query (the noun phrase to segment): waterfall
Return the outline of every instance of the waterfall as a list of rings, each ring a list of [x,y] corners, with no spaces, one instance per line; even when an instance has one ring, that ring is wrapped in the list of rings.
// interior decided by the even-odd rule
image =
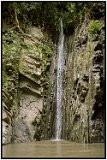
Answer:
[[[63,54],[64,48],[64,38],[63,27],[63,23],[61,18],[60,23],[60,30],[59,41],[57,53],[57,95],[56,99],[57,97],[56,104],[56,115],[55,130],[55,138],[56,140],[60,140],[61,139],[61,135],[62,121],[62,110],[61,112],[62,108],[62,74],[63,70],[64,56],[64,52]]]

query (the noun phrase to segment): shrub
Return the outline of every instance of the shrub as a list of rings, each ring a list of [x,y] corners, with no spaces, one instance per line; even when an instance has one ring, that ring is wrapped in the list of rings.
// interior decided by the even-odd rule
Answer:
[[[88,33],[93,34],[97,33],[101,30],[102,26],[102,23],[97,20],[91,20],[89,24],[88,25],[88,29],[87,27]]]

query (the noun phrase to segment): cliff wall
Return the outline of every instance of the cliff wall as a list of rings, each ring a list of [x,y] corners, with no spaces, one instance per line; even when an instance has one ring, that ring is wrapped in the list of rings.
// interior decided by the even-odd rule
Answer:
[[[51,55],[54,51],[52,43],[49,39],[48,35],[44,34],[39,28],[35,27],[30,27],[27,35],[22,35],[14,31],[9,32],[7,29],[5,34],[4,32],[3,43],[3,53],[4,59],[3,63],[4,67],[3,72],[3,102],[2,101],[3,107],[3,144],[14,142],[30,142],[46,138],[47,132],[46,125],[48,125],[48,119],[47,114],[49,106],[50,100],[51,81],[53,81],[50,71],[54,70],[50,68]],[[12,55],[12,60],[8,58]],[[9,49],[8,56],[6,55]],[[8,34],[11,37],[7,37]],[[9,45],[7,41],[10,41]],[[14,35],[14,40],[12,39]],[[9,61],[7,64],[7,60]],[[13,66],[13,70],[11,69]]]
[[[2,101],[3,117],[2,130],[3,144],[14,142],[33,142],[39,140],[43,140],[55,138],[56,97],[56,91],[57,55],[57,45],[53,43],[49,35],[44,32],[39,28],[33,26],[29,28],[28,34],[23,34],[11,29],[3,30],[3,47],[2,65],[3,63],[2,78],[3,85],[2,92]],[[104,142],[105,138],[104,136],[105,124],[105,103],[104,99],[105,87],[105,31],[104,20],[100,18],[99,20],[92,20],[87,17],[85,17],[84,21],[72,32],[69,31],[69,35],[65,33],[64,63],[63,82],[63,95],[62,118],[62,139],[83,143]]]
[[[104,22],[102,21],[99,22],[103,24],[100,30],[96,30],[95,33],[89,30],[89,26],[91,28],[92,23],[98,23],[97,19],[95,21],[87,19],[86,17],[81,27],[76,30],[74,35],[73,36],[69,36],[67,43],[68,43],[68,54],[66,60],[66,68],[64,76],[64,89],[63,93],[64,97],[63,102],[64,106],[63,111],[63,117],[66,117],[63,121],[63,128],[62,137],[65,139],[69,139],[73,141],[85,143],[90,142],[104,142],[104,131],[105,111],[104,94],[105,88],[104,75],[105,71],[104,67],[105,67],[105,37]]]

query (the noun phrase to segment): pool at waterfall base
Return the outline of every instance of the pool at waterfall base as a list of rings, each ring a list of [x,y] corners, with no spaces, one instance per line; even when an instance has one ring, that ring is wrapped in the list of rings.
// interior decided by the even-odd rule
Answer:
[[[34,143],[19,143],[3,145],[2,150],[2,157],[5,158],[65,158],[63,157],[68,158],[105,158],[105,147],[104,143],[93,143],[89,144],[77,143],[64,140],[49,140],[45,140],[43,141],[38,141]]]

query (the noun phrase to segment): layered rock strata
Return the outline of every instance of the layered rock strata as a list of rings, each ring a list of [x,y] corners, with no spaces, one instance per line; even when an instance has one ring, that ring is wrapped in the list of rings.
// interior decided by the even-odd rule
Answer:
[[[105,113],[104,94],[104,89],[105,85],[104,80],[104,72],[105,62],[104,58],[105,50],[105,45],[104,26],[99,33],[95,34],[92,35],[87,32],[87,28],[89,21],[86,22],[88,23],[84,22],[80,29],[78,29],[78,30],[74,37],[72,37],[73,40],[71,48],[70,47],[69,52],[67,60],[67,70],[65,73],[65,77],[64,81],[68,81],[65,85],[63,102],[65,107],[64,108],[63,115],[65,118],[63,121],[63,128],[62,137],[66,139],[70,139],[72,141],[80,142],[84,143],[93,142],[104,142],[104,128],[105,128],[104,124],[105,122],[104,117]],[[69,42],[67,43],[71,44],[71,38],[69,38]]]

